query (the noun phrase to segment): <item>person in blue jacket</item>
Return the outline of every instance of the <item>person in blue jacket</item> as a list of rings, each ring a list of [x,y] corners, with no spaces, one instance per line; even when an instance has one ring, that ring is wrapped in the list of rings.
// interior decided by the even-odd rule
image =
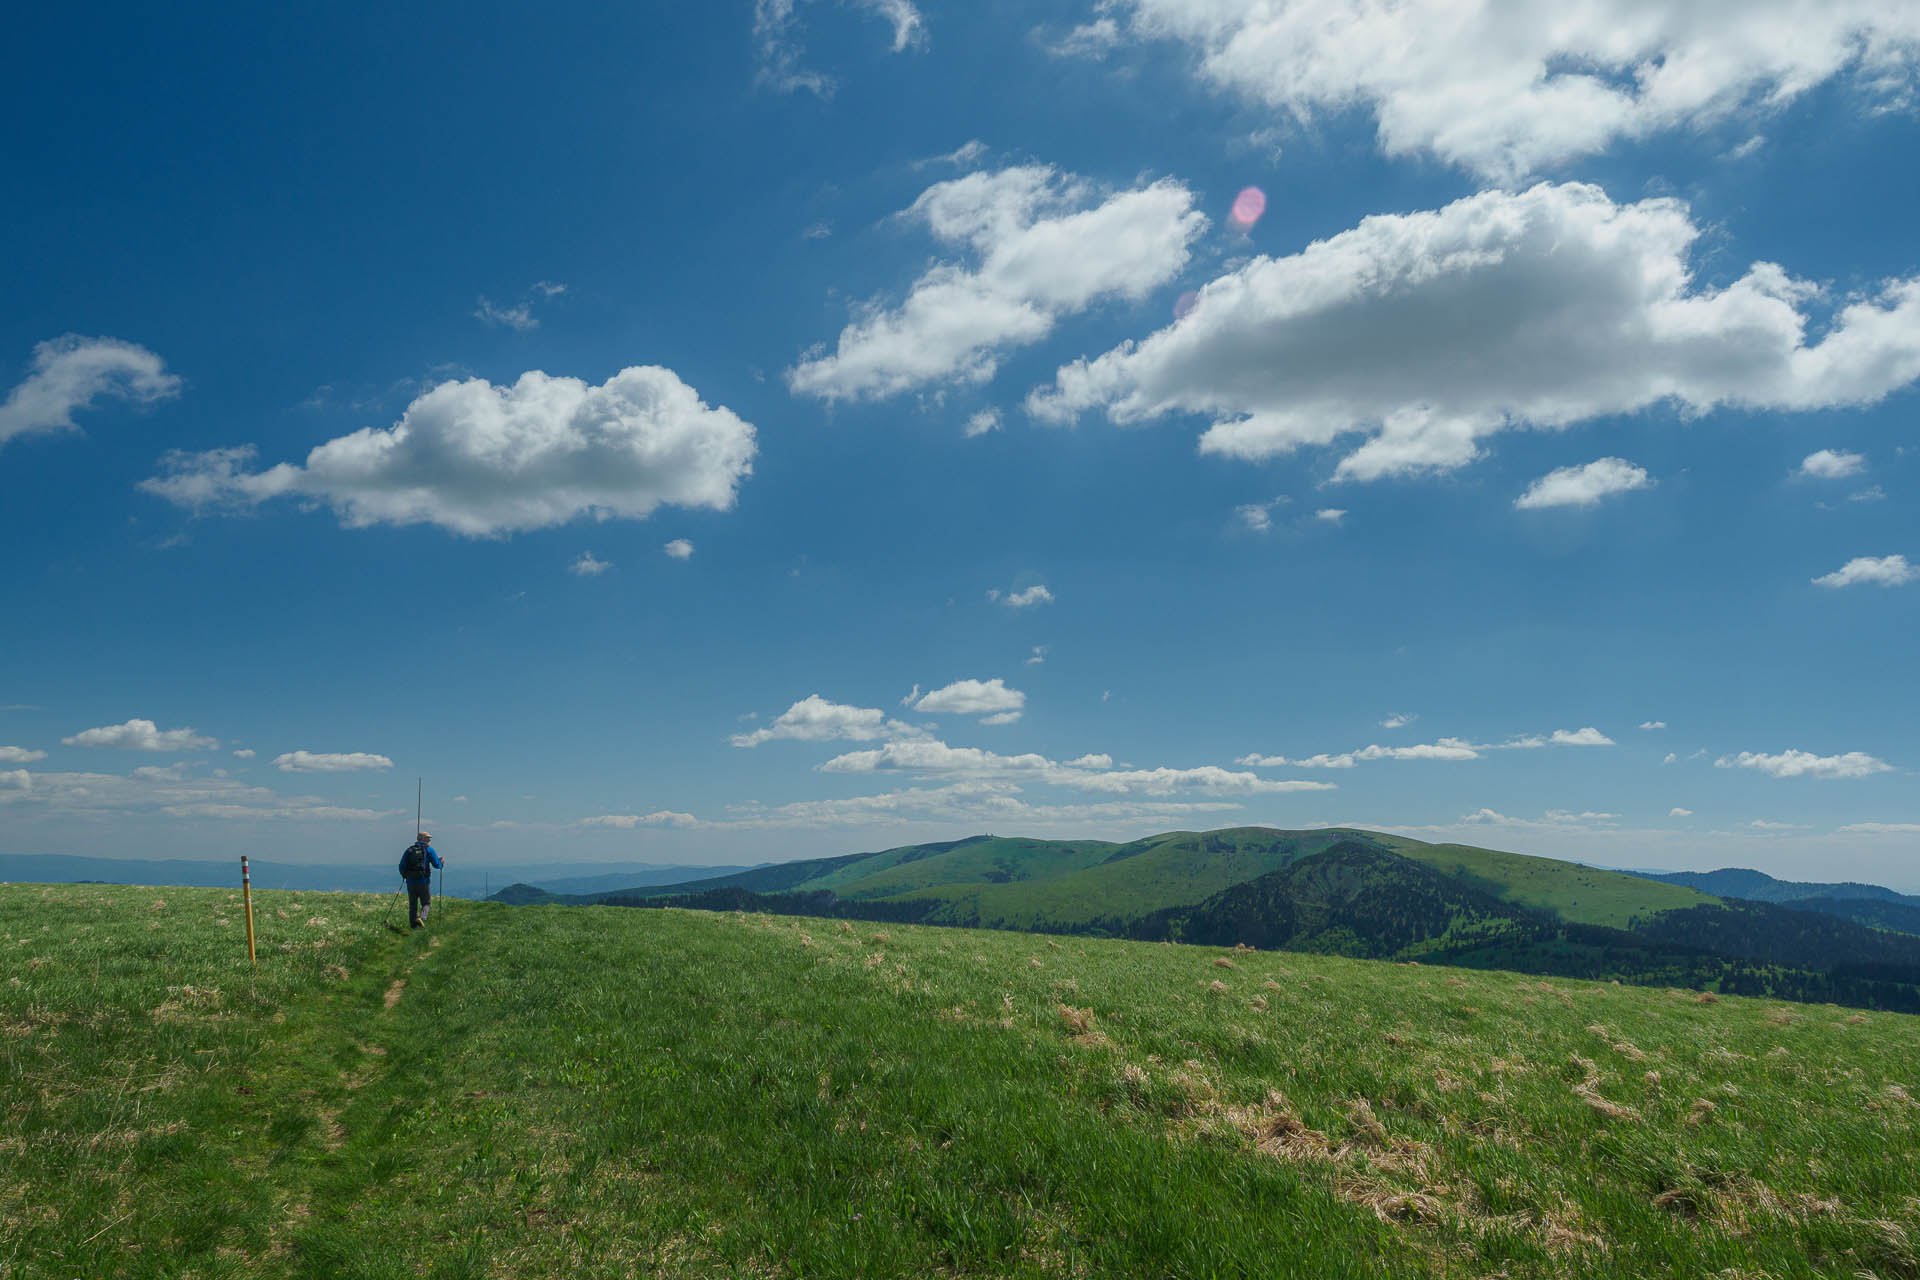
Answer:
[[[444,867],[444,863],[431,845],[432,836],[429,832],[419,831],[416,842],[404,851],[399,867],[400,873],[405,880],[408,894],[410,928],[422,928],[425,924],[430,911],[432,870]]]

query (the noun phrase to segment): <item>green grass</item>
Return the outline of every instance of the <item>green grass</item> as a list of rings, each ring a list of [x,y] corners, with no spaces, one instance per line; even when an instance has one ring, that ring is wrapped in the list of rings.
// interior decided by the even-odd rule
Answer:
[[[1909,1236],[1920,1231],[1919,1019],[1325,957],[690,912],[443,903],[433,939],[381,930],[379,898],[324,894],[260,894],[262,965],[247,968],[234,905],[223,891],[0,886],[0,1061],[9,1113],[0,1137],[0,1272],[24,1276],[889,1276],[1920,1276]]]

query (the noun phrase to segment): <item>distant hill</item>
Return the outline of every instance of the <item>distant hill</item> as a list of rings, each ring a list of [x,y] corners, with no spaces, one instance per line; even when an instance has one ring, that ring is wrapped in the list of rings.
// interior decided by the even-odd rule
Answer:
[[[1766,902],[1785,903],[1814,898],[1889,901],[1920,908],[1920,898],[1877,885],[1854,882],[1822,883],[1783,881],[1754,869],[1727,868],[1709,872],[1628,872],[1647,879],[1690,888],[1718,896]]]
[[[1904,894],[1882,886],[1856,882],[1823,883],[1783,881],[1756,870],[1731,868],[1707,872],[1634,872],[1630,874],[1676,886],[1694,889],[1721,897],[1767,903],[1833,916],[1878,929],[1920,935],[1920,897]]]
[[[1808,897],[1774,904],[1706,893],[1699,886],[1532,856],[1345,828],[1296,831],[1246,826],[1205,832],[1170,832],[1127,843],[986,836],[758,868],[745,872],[607,893],[555,895],[517,885],[495,896],[503,902],[686,907],[1286,949],[1668,985],[1920,1011],[1920,938],[1885,931],[1914,923],[1907,904],[1889,899]]]

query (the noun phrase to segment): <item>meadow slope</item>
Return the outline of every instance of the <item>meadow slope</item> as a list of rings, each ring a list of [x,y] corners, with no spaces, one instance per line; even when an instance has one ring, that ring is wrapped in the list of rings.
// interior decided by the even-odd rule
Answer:
[[[9,1121],[0,1142],[0,1271],[19,1276],[757,1275],[762,1276],[1920,1276],[1919,1018],[1330,957],[717,913],[444,904],[431,937],[381,928],[382,899],[364,895],[261,893],[261,966],[246,966],[235,896],[219,890],[0,886],[0,1061]]]

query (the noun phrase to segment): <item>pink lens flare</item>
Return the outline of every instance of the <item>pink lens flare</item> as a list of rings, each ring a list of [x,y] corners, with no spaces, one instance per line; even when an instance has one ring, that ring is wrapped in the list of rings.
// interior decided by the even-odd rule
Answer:
[[[1243,231],[1250,229],[1263,215],[1267,206],[1267,197],[1259,187],[1249,186],[1241,191],[1234,200],[1229,217],[1234,226]]]
[[[1173,308],[1173,314],[1176,322],[1183,320],[1191,313],[1197,303],[1198,297],[1197,291],[1188,291],[1181,294],[1176,301]]]

